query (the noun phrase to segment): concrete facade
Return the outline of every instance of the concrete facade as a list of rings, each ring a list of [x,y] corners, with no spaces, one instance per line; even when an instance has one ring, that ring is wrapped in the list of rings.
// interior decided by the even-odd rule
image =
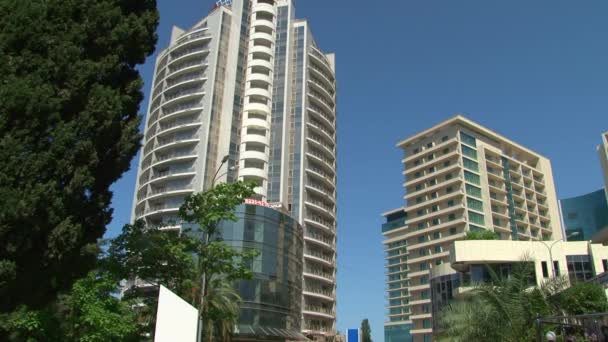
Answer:
[[[158,53],[154,74],[133,203],[132,219],[144,219],[148,225],[161,225],[169,229],[180,229],[181,225],[177,212],[186,195],[210,189],[215,183],[245,180],[257,182],[255,199],[272,203],[284,209],[304,227],[304,251],[302,321],[302,332],[320,335],[335,335],[336,275],[336,94],[335,56],[320,51],[306,21],[296,19],[293,2],[286,0],[235,0],[218,2],[209,14],[189,29],[173,28],[170,45]]]
[[[431,272],[436,268],[447,270],[446,276],[456,273],[450,266],[450,247],[469,231],[487,230],[494,231],[502,240],[558,240],[563,237],[551,165],[547,158],[459,115],[402,141],[397,146],[403,150],[405,205],[384,214],[387,220],[383,230],[386,251],[389,319],[386,326],[411,324],[410,333],[414,341],[428,341],[432,339],[433,327],[433,308],[430,283]]]

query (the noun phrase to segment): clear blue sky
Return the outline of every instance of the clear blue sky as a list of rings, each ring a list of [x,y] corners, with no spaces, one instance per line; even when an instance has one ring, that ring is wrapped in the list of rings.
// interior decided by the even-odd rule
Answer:
[[[384,295],[383,254],[380,213],[403,204],[402,197],[401,153],[395,146],[396,141],[460,113],[550,158],[552,162],[559,197],[568,197],[599,189],[602,185],[599,162],[595,150],[602,132],[608,129],[608,1],[602,0],[520,0],[498,1],[476,0],[417,0],[395,1],[329,0],[299,0],[296,4],[296,17],[309,19],[316,39],[323,50],[336,52],[338,87],[338,141],[339,218],[338,326],[341,331],[358,326],[363,318],[369,318],[375,342],[383,341]],[[158,47],[167,46],[171,24],[188,27],[208,13],[212,0],[158,0],[161,17]],[[114,220],[109,227],[108,236],[116,235],[122,225],[129,221],[136,166],[134,159],[131,171],[114,185]],[[141,68],[147,96],[153,70],[153,57]]]

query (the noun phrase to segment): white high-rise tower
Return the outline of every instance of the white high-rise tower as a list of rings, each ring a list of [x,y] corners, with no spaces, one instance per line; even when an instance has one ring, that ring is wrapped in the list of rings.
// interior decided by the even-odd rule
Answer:
[[[334,54],[324,54],[317,46],[306,21],[295,19],[293,3],[287,0],[237,0],[219,2],[211,13],[188,30],[174,28],[169,46],[157,55],[133,206],[133,219],[143,219],[150,225],[167,225],[175,230],[181,228],[177,213],[186,195],[208,189],[217,182],[229,182],[241,179],[257,182],[256,199],[280,205],[303,226],[305,238],[302,316],[302,330],[308,334],[330,335],[335,333],[336,281],[336,89]]]

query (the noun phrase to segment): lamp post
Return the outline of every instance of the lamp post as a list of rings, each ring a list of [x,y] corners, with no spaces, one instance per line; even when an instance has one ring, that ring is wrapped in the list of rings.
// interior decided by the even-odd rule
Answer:
[[[552,249],[555,244],[559,242],[564,240],[564,238],[555,241],[550,245],[548,247],[547,245],[544,241],[540,240],[544,246],[548,249],[550,258],[551,268],[553,276],[554,278],[556,275],[556,271],[552,256]],[[565,237],[566,239],[575,236],[579,235],[579,232],[574,232]]]
[[[202,272],[201,283],[200,306],[199,313],[198,326],[197,341],[202,341],[203,329],[202,311],[204,299],[204,297],[206,290],[206,275],[204,269]],[[229,159],[229,155],[225,155],[222,159],[220,164],[217,169],[214,175],[212,180],[211,189],[213,189],[218,176],[218,174],[222,167]],[[204,233],[204,237],[205,245],[209,244],[210,236],[209,232]]]

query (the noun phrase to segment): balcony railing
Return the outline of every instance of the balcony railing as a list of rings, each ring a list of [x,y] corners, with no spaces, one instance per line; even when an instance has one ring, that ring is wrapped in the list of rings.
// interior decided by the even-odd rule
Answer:
[[[163,115],[161,115],[161,118],[179,111],[188,109],[195,108],[201,104],[197,101],[189,101],[191,102],[183,103],[183,104],[170,107],[170,109],[166,110],[167,111],[163,110]]]
[[[156,160],[158,162],[163,161],[169,159],[175,158],[183,156],[187,156],[195,154],[195,152],[193,151],[183,151],[179,152],[176,152],[159,156],[158,157]]]
[[[154,174],[151,179],[154,179],[167,176],[186,173],[193,172],[195,171],[193,167],[189,167],[191,168],[178,168],[165,171]]]
[[[321,234],[316,233],[308,231],[304,234],[304,235],[311,238],[325,243],[329,245],[333,245],[333,239],[328,238]]]
[[[198,134],[194,134],[190,135],[176,135],[170,138],[163,139],[159,139],[158,141],[158,145],[157,147],[163,146],[171,143],[180,141],[197,139],[198,138]]]
[[[185,82],[191,80],[202,78],[206,75],[203,73],[190,73],[183,76],[177,78],[171,81],[167,81],[167,88],[168,88],[179,83]]]
[[[310,274],[320,276],[327,279],[333,279],[333,274],[328,272],[322,271],[322,270],[310,267],[307,267],[304,272]]]
[[[328,290],[320,287],[306,286],[304,289],[304,291],[314,293],[323,295],[327,297],[333,297],[333,291]]]
[[[334,312],[333,310],[329,308],[325,308],[321,306],[309,305],[305,305],[305,310],[308,311],[321,313],[334,316]]]
[[[305,255],[309,255],[326,261],[330,263],[332,263],[334,262],[334,258],[327,255],[323,253],[316,251],[308,249],[307,248],[304,252]]]
[[[399,218],[382,224],[382,233],[386,232],[402,227],[406,225],[406,218]]]

